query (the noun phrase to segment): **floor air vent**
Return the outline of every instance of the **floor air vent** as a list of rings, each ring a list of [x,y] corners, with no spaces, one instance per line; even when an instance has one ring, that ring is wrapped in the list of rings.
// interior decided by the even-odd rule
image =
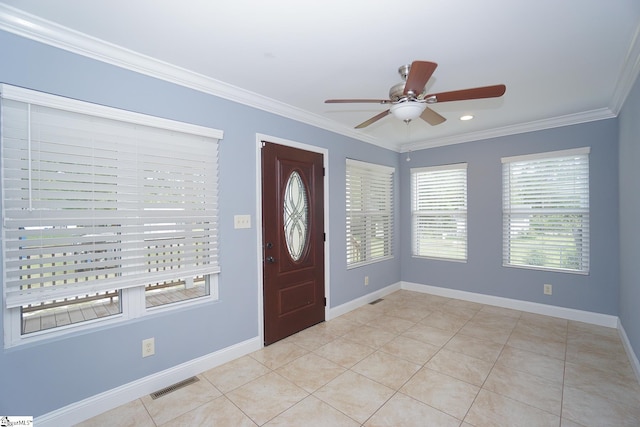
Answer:
[[[189,378],[169,386],[157,391],[150,394],[150,397],[154,400],[159,398],[172,392],[189,385],[195,383],[199,381],[199,378],[194,376],[194,377]]]
[[[369,303],[370,305],[374,305],[384,300],[382,298],[378,298],[380,299],[377,299]]]

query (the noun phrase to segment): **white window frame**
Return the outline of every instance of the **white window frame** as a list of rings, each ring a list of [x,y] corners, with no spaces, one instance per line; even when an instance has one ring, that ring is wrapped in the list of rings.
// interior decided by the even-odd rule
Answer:
[[[393,258],[394,196],[394,182],[395,168],[346,158],[346,233],[347,265],[348,269],[386,260]],[[382,233],[382,248],[383,254],[376,256],[373,252],[381,248],[373,246],[374,239],[379,239],[378,233]],[[356,239],[353,235],[360,235],[361,239]],[[358,225],[354,225],[357,221]]]
[[[88,293],[86,288],[79,289],[73,285],[60,287],[60,292],[40,289],[34,292],[21,291],[14,287],[8,288],[8,278],[11,268],[7,268],[5,254],[9,246],[7,242],[8,218],[20,218],[14,214],[7,213],[8,205],[5,192],[5,163],[2,171],[3,229],[2,255],[3,259],[3,297],[4,339],[5,347],[9,347],[77,332],[100,326],[116,323],[162,311],[174,310],[182,307],[210,302],[218,299],[218,275],[220,271],[217,259],[218,240],[217,235],[217,178],[207,179],[207,188],[211,188],[213,196],[213,210],[206,210],[206,219],[210,230],[205,244],[212,244],[212,258],[208,258],[209,266],[197,267],[189,262],[182,262],[186,267],[185,273],[163,272],[159,271],[149,274],[149,279],[144,281],[124,280],[120,283],[120,276],[110,289],[120,290],[121,313],[105,317],[39,331],[22,335],[20,307],[25,304],[40,301],[49,301],[51,297],[83,295]],[[176,140],[183,143],[187,137],[217,146],[218,142],[223,136],[223,131],[122,110],[16,87],[0,83],[0,93],[3,104],[6,100],[26,104],[28,118],[32,108],[44,107],[64,114],[69,113],[113,121],[128,126],[144,127],[156,131],[177,136]],[[145,286],[150,283],[181,278],[188,281],[198,274],[190,275],[192,270],[208,277],[209,295],[155,307],[145,308]],[[27,141],[31,140],[31,124],[26,125]],[[91,292],[102,290],[98,284],[89,286]],[[217,159],[217,147],[214,152],[214,160],[212,164],[216,169]],[[5,147],[5,136],[3,131],[1,145]],[[157,243],[144,243],[148,245],[153,246]],[[150,241],[145,237],[145,242]]]
[[[502,158],[503,172],[503,266],[521,268],[589,275],[590,254],[589,203],[589,147]],[[544,239],[545,243],[534,243],[536,238]],[[566,221],[572,221],[575,227],[568,227]],[[517,236],[529,238],[517,241]],[[532,226],[532,221],[536,221],[537,225]],[[576,267],[568,267],[573,262]]]
[[[459,262],[466,262],[468,255],[467,189],[467,163],[452,164],[414,168],[410,168],[411,184],[412,224],[412,256],[418,258],[436,259]],[[444,227],[445,223],[455,223],[455,232],[451,232],[450,227]],[[435,244],[438,240],[441,244]]]

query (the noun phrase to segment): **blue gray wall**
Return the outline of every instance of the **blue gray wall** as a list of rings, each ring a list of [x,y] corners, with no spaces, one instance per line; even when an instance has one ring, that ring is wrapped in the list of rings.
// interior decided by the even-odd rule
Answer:
[[[328,190],[331,197],[329,216],[331,307],[397,282],[399,278],[399,259],[347,271],[345,247],[345,157],[398,167],[397,153],[255,109],[99,62],[0,31],[0,82],[119,108],[215,128],[225,131],[220,147],[220,259],[219,302],[168,312],[61,338],[0,350],[0,414],[20,414],[38,416],[89,397],[258,336],[258,287],[257,232],[255,226],[260,220],[256,207],[256,132],[328,149],[330,177]],[[156,344],[156,356],[144,359],[140,357],[141,339],[154,336]],[[233,229],[234,214],[251,214],[254,226],[250,231]],[[363,275],[371,276],[370,286],[364,288]]]
[[[618,314],[619,252],[618,231],[618,137],[617,118],[583,124],[411,152],[411,162],[402,162],[401,181],[401,235],[402,255],[401,276],[404,281],[588,311],[613,315]],[[589,275],[551,272],[502,266],[502,194],[501,157],[559,150],[590,146],[590,194],[591,266]],[[408,181],[411,167],[427,166],[468,162],[468,262],[464,263],[418,258],[411,257],[411,211]],[[553,284],[553,296],[543,295],[543,284]]]
[[[640,79],[638,79],[627,99],[619,116],[620,128],[619,156],[620,206],[620,269],[621,273],[620,290],[620,306],[619,317],[636,355],[640,356],[640,293],[640,166]]]

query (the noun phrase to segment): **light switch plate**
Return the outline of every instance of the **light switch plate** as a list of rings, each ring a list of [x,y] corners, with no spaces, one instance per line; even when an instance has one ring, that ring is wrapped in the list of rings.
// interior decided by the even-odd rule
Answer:
[[[251,228],[251,216],[249,215],[235,215],[234,218],[234,228],[237,229],[242,229]]]

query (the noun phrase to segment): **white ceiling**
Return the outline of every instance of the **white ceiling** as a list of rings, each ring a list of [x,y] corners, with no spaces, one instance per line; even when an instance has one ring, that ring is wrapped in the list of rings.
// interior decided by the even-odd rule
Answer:
[[[640,43],[637,39],[640,21],[639,0],[544,0],[532,1],[496,0],[305,0],[193,0],[171,1],[145,0],[7,0],[0,3],[0,28],[57,46],[163,78],[383,146],[401,151],[466,141],[612,117],[617,114],[640,68]],[[416,59],[439,63],[426,88],[431,93],[504,83],[508,88],[503,98],[434,104],[432,108],[448,119],[436,127],[417,119],[407,126],[391,115],[360,131],[352,128],[388,107],[376,104],[324,104],[327,98],[387,98],[389,88],[400,81],[397,68]],[[466,122],[457,120],[462,114],[473,114],[476,119]]]

